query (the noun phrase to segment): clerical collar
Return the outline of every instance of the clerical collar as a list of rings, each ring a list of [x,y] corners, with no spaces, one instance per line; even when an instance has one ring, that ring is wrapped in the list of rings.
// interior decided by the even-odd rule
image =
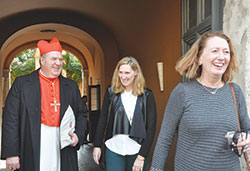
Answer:
[[[58,78],[59,77],[54,78],[46,76],[42,71],[43,70],[39,69],[40,74],[41,74],[48,79],[53,81],[54,80]]]

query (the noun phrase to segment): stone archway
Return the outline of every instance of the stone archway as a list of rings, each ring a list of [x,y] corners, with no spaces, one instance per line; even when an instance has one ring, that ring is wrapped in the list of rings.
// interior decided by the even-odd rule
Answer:
[[[37,41],[41,39],[50,39],[53,37],[57,37],[61,42],[64,49],[72,53],[78,57],[83,67],[83,68],[87,68],[89,77],[92,82],[88,80],[88,84],[97,84],[101,83],[103,79],[102,72],[104,64],[104,55],[102,50],[100,46],[94,38],[87,33],[75,27],[70,26],[61,24],[48,23],[50,24],[41,24],[30,26],[18,31],[9,38],[3,45],[1,49],[1,72],[4,77],[0,77],[3,79],[0,83],[6,93],[1,93],[4,97],[8,90],[6,87],[8,84],[8,74],[10,64],[14,57],[19,53],[24,50],[28,48],[32,48],[36,47]]]

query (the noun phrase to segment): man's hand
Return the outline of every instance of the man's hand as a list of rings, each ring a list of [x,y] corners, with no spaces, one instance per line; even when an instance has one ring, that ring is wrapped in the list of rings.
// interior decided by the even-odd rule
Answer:
[[[92,156],[93,154],[93,158],[95,162],[95,163],[99,165],[99,161],[101,156],[101,148],[97,147],[95,147],[93,148],[93,152]]]
[[[20,161],[19,156],[14,156],[12,157],[7,157],[6,160],[6,168],[13,170],[19,169],[20,167]]]
[[[71,132],[69,132],[69,136],[70,136],[72,141],[70,145],[71,146],[75,147],[78,143],[79,141],[79,140],[76,134]]]

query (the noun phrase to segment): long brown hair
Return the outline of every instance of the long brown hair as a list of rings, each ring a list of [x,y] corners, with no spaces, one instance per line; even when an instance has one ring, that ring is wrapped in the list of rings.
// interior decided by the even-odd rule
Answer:
[[[197,78],[201,76],[202,69],[198,62],[199,60],[200,55],[202,54],[205,47],[208,39],[212,37],[219,37],[227,41],[230,51],[230,61],[228,66],[225,72],[222,77],[222,81],[226,82],[227,81],[232,81],[233,77],[232,71],[238,72],[238,68],[236,62],[235,52],[233,47],[232,42],[228,36],[227,36],[222,32],[206,32],[197,40],[187,52],[177,63],[175,67],[176,70],[183,76],[190,79]]]
[[[120,93],[124,92],[125,88],[122,84],[119,77],[119,70],[120,66],[125,64],[129,65],[132,69],[132,70],[137,71],[137,74],[134,79],[133,88],[132,93],[135,95],[140,95],[144,93],[145,81],[142,71],[139,64],[136,59],[130,56],[129,56],[121,59],[117,64],[113,74],[111,88],[112,86],[112,90],[116,93]]]

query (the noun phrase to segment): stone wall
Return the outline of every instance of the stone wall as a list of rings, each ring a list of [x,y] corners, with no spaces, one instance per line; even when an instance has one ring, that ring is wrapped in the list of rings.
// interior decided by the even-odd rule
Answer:
[[[233,44],[235,48],[236,55],[239,66],[239,73],[234,75],[234,81],[240,85],[246,97],[249,115],[250,113],[250,26],[250,5],[249,0],[226,0],[224,9],[223,28],[224,33],[228,35],[232,40]]]
[[[240,85],[246,98],[246,102],[248,107],[248,114],[250,114],[250,5],[249,0],[225,0],[224,14],[223,19],[223,30],[225,34],[229,36],[232,40],[234,46],[239,67],[239,73],[235,74],[234,79],[233,81]],[[241,160],[242,166],[242,170],[247,170],[245,164],[244,158],[242,156]]]

